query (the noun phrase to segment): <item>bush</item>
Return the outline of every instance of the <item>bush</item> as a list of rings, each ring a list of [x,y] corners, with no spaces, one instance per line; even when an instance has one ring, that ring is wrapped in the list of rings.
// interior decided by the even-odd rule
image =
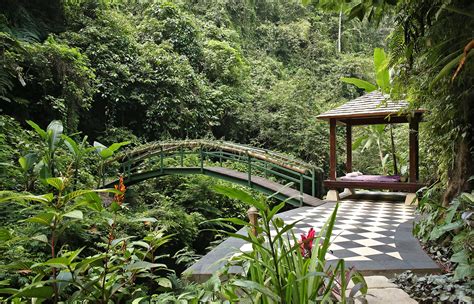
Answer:
[[[441,302],[446,303],[471,303],[474,295],[474,287],[471,281],[457,279],[451,274],[440,275],[418,276],[409,271],[396,276],[394,282],[410,295],[410,297],[421,303],[437,303]]]
[[[447,271],[454,271],[454,279],[472,279],[474,275],[474,267],[472,262],[474,258],[474,240],[473,223],[474,195],[471,193],[463,193],[453,200],[447,209],[439,205],[435,190],[430,190],[423,196],[418,207],[421,212],[421,218],[415,225],[413,232],[427,248],[435,248],[439,246],[445,247],[445,257],[450,260],[447,266]],[[432,250],[428,249],[429,252],[434,251],[436,254],[440,250]]]

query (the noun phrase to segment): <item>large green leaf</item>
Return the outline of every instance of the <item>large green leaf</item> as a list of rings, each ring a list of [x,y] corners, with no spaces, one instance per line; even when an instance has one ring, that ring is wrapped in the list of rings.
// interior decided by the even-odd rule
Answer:
[[[55,215],[54,213],[42,213],[32,217],[31,217],[25,220],[25,222],[36,223],[46,226],[50,226],[53,219]]]
[[[473,11],[467,11],[459,9],[454,6],[445,5],[443,4],[440,8],[440,10],[444,9],[445,10],[452,12],[469,17],[474,19],[474,13],[471,12]]]
[[[13,271],[21,271],[25,270],[30,271],[33,264],[34,263],[28,262],[15,262],[5,265],[0,265],[0,269],[4,270]]]
[[[99,142],[95,141],[93,142],[93,146],[99,154],[104,148],[105,150],[107,147]]]
[[[65,144],[66,146],[71,153],[72,154],[77,157],[80,153],[80,150],[78,145],[73,139],[68,136],[64,134],[62,136],[63,140],[64,138]]]
[[[107,148],[113,152],[117,151],[117,150],[123,146],[127,145],[131,143],[130,141],[126,141],[124,142],[114,143]]]
[[[172,288],[172,282],[167,278],[159,278],[155,280],[158,284],[160,286],[167,288]]]
[[[38,235],[36,235],[30,238],[33,240],[38,241],[45,243],[48,243],[48,239],[46,235],[42,234]]]
[[[236,225],[243,226],[249,226],[250,224],[250,223],[238,218],[218,218],[218,219],[207,221],[206,220],[206,224],[208,222],[212,223],[213,222],[221,223],[219,222],[228,222],[232,223]]]
[[[108,148],[106,148],[102,150],[99,152],[99,156],[100,155],[102,159],[106,159],[112,156],[113,156],[114,152]]]
[[[52,201],[54,197],[55,196],[51,193],[46,194],[42,195],[36,195],[17,193],[0,191],[1,194],[5,193],[6,195],[2,197],[0,197],[0,203],[2,202],[17,201],[35,201],[43,203],[48,203]]]
[[[363,295],[367,294],[368,290],[368,287],[363,275],[356,271],[353,275],[351,279],[354,284],[354,286],[351,290],[350,295],[350,297],[354,297],[357,293],[359,290]]]
[[[106,257],[106,254],[99,254],[101,255],[91,256],[93,257],[88,257],[82,260],[77,264],[75,269],[84,269],[88,267],[88,266],[92,264],[96,265],[101,265]]]
[[[142,297],[134,299],[131,304],[149,303],[149,301],[144,301],[148,299],[148,297],[146,296],[144,297]],[[157,281],[160,286],[162,286],[158,281]],[[161,278],[164,279],[166,278]]]
[[[453,254],[450,259],[451,262],[462,264],[468,264],[469,262],[469,252],[466,252],[468,251],[464,249],[460,251]]]
[[[38,159],[37,155],[34,153],[29,153],[25,155],[21,157],[20,157],[18,161],[23,171],[27,172],[33,168],[35,164]]]
[[[52,186],[58,190],[59,191],[63,191],[65,188],[65,184],[67,179],[63,177],[50,177],[52,178],[47,178],[45,179],[46,183]]]
[[[381,88],[383,93],[389,93],[390,91],[390,78],[388,66],[388,60],[384,51],[382,48],[375,48],[374,51],[374,64],[376,75],[376,81],[377,85]]]
[[[59,281],[57,284],[60,291],[61,292],[73,279],[72,273],[71,272],[67,270],[63,270],[57,275],[56,280]]]
[[[67,258],[69,263],[72,263],[79,255],[83,250],[86,247],[81,247],[83,248],[80,248],[74,251],[68,253]]]
[[[212,187],[213,190],[218,193],[234,199],[239,200],[249,205],[254,206],[261,210],[265,209],[264,205],[253,197],[248,193],[245,191],[236,188],[220,185],[216,185]]]
[[[364,141],[368,139],[368,136],[364,135],[362,136],[361,136],[355,139],[355,140],[352,145],[352,149],[355,150],[357,150],[361,145]]]
[[[117,151],[122,146],[130,144],[130,141],[115,143],[108,147],[107,147],[99,142],[95,141],[93,145],[98,153],[101,157],[102,159],[106,159],[112,156],[116,150]]]
[[[43,183],[47,183],[44,181],[48,178],[52,177],[51,170],[48,164],[43,161],[40,161],[37,166],[37,167],[41,168],[39,170],[39,176]]]
[[[69,196],[75,192],[82,191],[87,191],[87,193],[77,195],[78,199],[76,201],[71,207],[71,209],[76,209],[82,206],[84,206],[92,210],[100,212],[104,209],[102,202],[102,200],[96,192],[97,191],[85,190],[79,190],[69,194],[64,197],[64,201],[68,201],[72,200],[71,196]]]
[[[57,258],[52,258],[45,262],[41,263],[37,263],[31,266],[31,268],[46,266],[58,268],[67,268],[68,265],[70,265],[70,261],[65,257],[55,257]]]
[[[82,220],[83,218],[83,212],[79,210],[75,210],[68,212],[62,215],[65,217],[69,217],[70,218]]]
[[[13,296],[16,298],[26,297],[27,298],[51,298],[54,292],[52,287],[48,286],[40,286],[42,287],[38,287],[26,288],[21,290]]]
[[[359,88],[363,89],[367,92],[371,92],[376,90],[377,88],[378,87],[373,84],[361,79],[350,77],[341,77],[340,80],[347,83],[352,84],[358,87]]]
[[[41,137],[44,140],[48,139],[47,138],[47,132],[40,127],[35,123],[33,121],[27,120],[26,123],[30,125]]]
[[[460,227],[464,224],[463,223],[462,221],[457,221],[455,222],[454,222],[446,224],[439,226],[434,227],[430,234],[430,240],[435,240],[442,236],[445,233],[451,231]]]
[[[256,282],[248,280],[235,280],[235,281],[231,283],[234,285],[250,291],[256,291],[261,293],[269,297],[273,300],[278,303],[280,303],[280,297],[276,294],[270,289]]]
[[[458,279],[471,278],[474,274],[474,265],[468,264],[461,264],[457,266],[454,273],[454,279]]]
[[[0,288],[0,294],[10,294],[12,295],[18,292],[18,290],[13,288]]]
[[[361,21],[363,21],[365,14],[365,8],[364,3],[360,3],[356,5],[350,10],[349,17],[349,19],[352,19],[356,17]]]
[[[449,206],[445,219],[445,223],[450,223],[453,221],[455,214],[456,216],[457,210],[458,208],[461,203],[460,199],[456,198],[452,201],[450,208]]]
[[[110,189],[93,189],[95,190],[85,189],[77,190],[69,193],[63,197],[64,201],[68,202],[75,199],[80,197],[91,202],[101,202],[101,201],[100,197],[95,193],[111,193],[118,194],[122,193],[118,190],[109,188]]]
[[[471,203],[469,204],[474,205],[474,194],[469,193],[465,192],[460,195],[460,199],[466,200],[464,201]],[[472,176],[469,180],[470,182],[470,180],[474,180],[474,179]]]
[[[48,140],[49,144],[50,150],[53,151],[57,148],[61,140],[61,136],[63,132],[63,126],[61,121],[57,120],[53,120],[48,126],[46,130],[49,136]]]
[[[137,262],[136,262],[126,266],[125,269],[129,271],[140,270],[146,270],[154,268],[162,267],[166,267],[164,264],[152,263],[144,261],[139,261]]]

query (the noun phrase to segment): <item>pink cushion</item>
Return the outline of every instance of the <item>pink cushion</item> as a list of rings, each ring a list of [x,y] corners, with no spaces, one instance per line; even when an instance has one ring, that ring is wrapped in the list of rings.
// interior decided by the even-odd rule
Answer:
[[[362,181],[381,182],[400,182],[400,176],[396,175],[397,176],[393,176],[373,175],[363,175],[359,176],[353,177],[344,176],[340,178],[340,180],[349,181]]]

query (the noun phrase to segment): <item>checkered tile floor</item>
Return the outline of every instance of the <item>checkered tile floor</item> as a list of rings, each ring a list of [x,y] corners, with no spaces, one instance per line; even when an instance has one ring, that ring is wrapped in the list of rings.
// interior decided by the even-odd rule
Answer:
[[[395,237],[397,227],[401,224],[414,218],[414,207],[406,206],[402,203],[384,202],[356,201],[347,200],[339,205],[336,221],[331,239],[332,243],[326,257],[328,261],[340,259],[357,262],[368,261],[376,261],[383,262],[403,260],[397,248]],[[299,220],[293,232],[299,237],[300,233],[305,233],[312,227],[318,232],[333,212],[335,204],[328,203],[317,207],[300,208],[300,212],[284,218],[285,223],[289,224]],[[248,251],[250,245],[246,244],[239,248],[243,251]]]
[[[369,200],[355,198],[344,200],[340,203],[332,236],[332,244],[326,258],[329,263],[336,263],[338,259],[345,259],[347,267],[354,267],[359,271],[365,274],[377,274],[390,275],[408,270],[416,271],[420,273],[439,273],[439,267],[423,250],[418,241],[412,234],[412,227],[414,220],[414,207],[405,205],[401,202],[395,202],[377,199]],[[238,252],[251,250],[251,246],[239,238],[228,238],[185,271],[190,274],[197,280],[208,278],[216,271],[225,265],[226,261]],[[312,227],[318,232],[331,214],[336,204],[332,202],[326,202],[318,207],[301,207],[277,214],[287,223],[292,223],[300,219],[293,231],[298,238]],[[231,268],[231,272],[241,272],[240,268]],[[238,233],[244,234],[248,232],[242,228]]]

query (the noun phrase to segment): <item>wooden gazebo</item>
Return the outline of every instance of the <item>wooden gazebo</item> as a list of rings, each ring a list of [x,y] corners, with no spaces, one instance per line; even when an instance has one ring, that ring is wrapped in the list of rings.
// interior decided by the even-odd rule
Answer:
[[[424,110],[417,110],[406,112],[409,103],[402,101],[393,101],[385,99],[381,92],[374,91],[350,101],[339,107],[319,115],[317,118],[329,121],[330,125],[330,168],[329,179],[324,181],[325,187],[331,191],[327,194],[334,200],[338,199],[338,194],[337,189],[386,189],[394,191],[406,191],[410,193],[414,193],[424,185],[419,183],[418,128]],[[346,173],[352,172],[352,126],[380,124],[394,124],[397,123],[409,123],[409,178],[407,182],[395,181],[381,177],[380,179],[365,180],[361,178],[353,180],[336,177],[336,125],[344,125],[346,129],[346,149],[347,154],[346,165]]]

